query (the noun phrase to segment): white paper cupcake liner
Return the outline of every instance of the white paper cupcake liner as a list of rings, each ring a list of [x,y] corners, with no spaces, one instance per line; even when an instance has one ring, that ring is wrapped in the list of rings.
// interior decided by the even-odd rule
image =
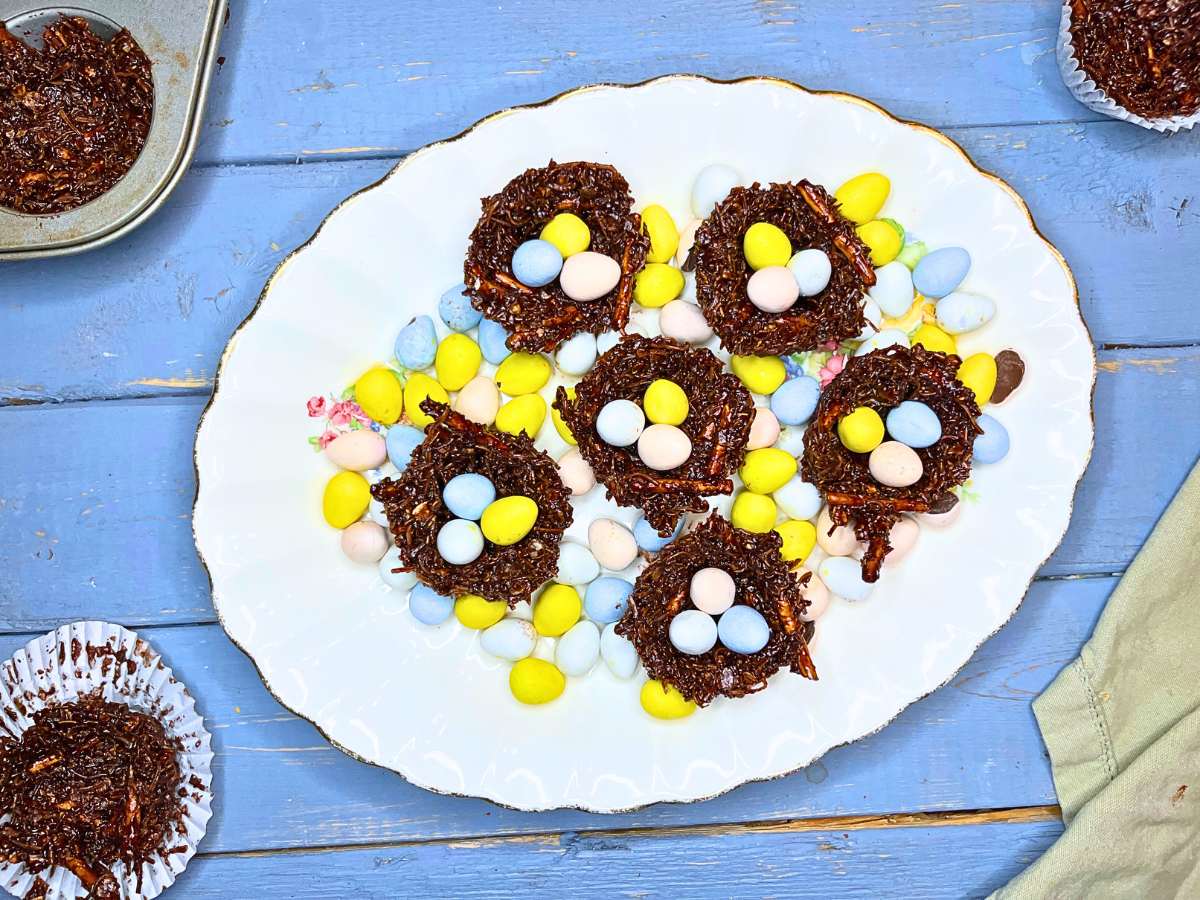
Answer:
[[[1189,116],[1177,116],[1165,118],[1149,119],[1131,112],[1122,107],[1106,94],[1087,74],[1080,66],[1075,56],[1071,32],[1071,3],[1067,0],[1063,5],[1058,36],[1056,53],[1059,69],[1065,84],[1076,99],[1091,110],[1159,132],[1172,133],[1192,128],[1200,119],[1200,110]]]
[[[32,714],[51,704],[74,701],[82,696],[98,692],[108,701],[121,703],[159,719],[169,737],[178,739],[183,749],[178,758],[182,776],[185,832],[167,834],[159,853],[142,866],[140,891],[136,872],[126,870],[123,861],[112,867],[126,900],[150,900],[170,886],[195,854],[212,814],[211,738],[191,696],[149,644],[122,626],[96,621],[80,621],[67,625],[30,642],[0,666],[0,718],[8,731],[17,736],[32,724]],[[0,882],[9,893],[24,898],[39,874],[48,885],[47,900],[73,900],[88,894],[77,875],[60,866],[44,873],[30,872],[24,864],[4,863],[0,865]]]

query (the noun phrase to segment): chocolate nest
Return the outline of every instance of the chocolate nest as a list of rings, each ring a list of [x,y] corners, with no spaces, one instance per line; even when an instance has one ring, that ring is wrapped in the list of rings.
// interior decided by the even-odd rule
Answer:
[[[443,404],[426,398],[420,408],[435,419],[427,426],[425,440],[415,449],[405,470],[395,479],[384,479],[372,487],[371,494],[383,505],[403,566],[395,571],[411,571],[425,584],[446,597],[475,594],[490,600],[505,600],[510,607],[529,599],[533,592],[557,573],[560,538],[573,519],[568,490],[562,483],[555,461],[534,446],[525,434],[511,435],[472,422]],[[516,495],[528,496],[538,504],[538,518],[529,534],[514,544],[502,547],[486,541],[483,553],[467,565],[449,565],[436,549],[439,528],[454,517],[443,503],[442,492],[449,479],[468,471],[490,478],[500,498]]]
[[[981,413],[973,392],[959,381],[956,374],[962,361],[956,356],[914,347],[891,346],[850,360],[822,393],[805,435],[801,475],[825,495],[833,523],[846,526],[853,517],[855,535],[869,546],[862,560],[863,579],[876,582],[885,555],[890,552],[889,533],[902,514],[926,512],[945,503],[945,494],[969,478],[974,438],[982,432],[975,422]],[[860,406],[870,407],[885,418],[888,411],[907,399],[923,402],[933,410],[941,422],[942,436],[933,446],[916,450],[924,468],[921,479],[909,487],[890,487],[875,481],[868,469],[868,454],[851,452],[842,443],[836,430],[839,420]]]
[[[599,358],[592,370],[576,385],[574,400],[560,386],[553,404],[578,442],[579,450],[611,497],[620,505],[642,508],[648,522],[664,537],[672,533],[682,513],[707,511],[706,496],[732,493],[732,475],[744,458],[754,411],[753,398],[737,378],[726,372],[720,360],[708,349],[691,347],[664,337],[652,338],[629,334]],[[615,447],[602,440],[594,427],[601,409],[612,400],[628,399],[640,405],[646,388],[656,379],[668,379],[684,390],[689,402],[689,414],[680,426],[692,443],[692,454],[682,466],[663,472],[648,468],[639,458],[636,446]]]
[[[701,524],[663,549],[638,577],[626,611],[615,630],[632,641],[648,673],[653,678],[676,687],[684,697],[704,707],[718,695],[737,698],[764,689],[770,676],[785,666],[808,679],[818,679],[808,648],[815,626],[800,619],[808,604],[799,591],[809,574],[797,578],[780,555],[781,539],[777,533],[754,534],[734,527],[715,512]],[[703,567],[721,567],[733,577],[737,590],[737,603],[752,606],[764,616],[772,631],[766,647],[754,654],[738,654],[718,643],[709,652],[695,656],[679,652],[669,641],[669,625],[676,614],[692,607],[689,597],[691,577]]]
[[[798,182],[733,188],[698,229],[689,261],[695,267],[697,299],[708,322],[729,352],[738,355],[776,355],[813,349],[824,343],[855,338],[865,326],[861,300],[876,278],[867,247],[856,234],[854,224],[839,213],[836,202],[824,188],[802,179]],[[789,310],[775,314],[758,309],[748,300],[747,287],[752,271],[744,255],[743,236],[757,222],[767,222],[780,228],[789,238],[795,251],[811,248],[823,250],[832,262],[832,275],[825,289],[813,297],[799,299]]]
[[[584,162],[560,164],[551,161],[545,168],[527,170],[508,183],[500,193],[481,200],[483,212],[471,235],[464,267],[465,289],[477,311],[509,330],[508,346],[514,350],[550,352],[579,332],[599,333],[623,329],[628,320],[635,275],[643,266],[649,247],[627,182],[613,166]],[[572,213],[580,217],[591,231],[590,250],[607,255],[620,262],[622,276],[612,292],[594,301],[576,302],[567,297],[556,280],[541,288],[526,287],[513,276],[511,265],[513,253],[524,242],[539,237],[543,227],[558,213]]]

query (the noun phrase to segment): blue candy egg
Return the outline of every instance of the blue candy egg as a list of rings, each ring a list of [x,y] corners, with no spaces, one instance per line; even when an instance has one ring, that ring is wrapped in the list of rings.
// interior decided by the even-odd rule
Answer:
[[[765,618],[755,609],[746,605],[735,605],[722,614],[717,624],[717,631],[721,643],[733,652],[745,655],[756,653],[765,647],[770,637],[770,628]]]
[[[1009,451],[1010,445],[1010,438],[1007,429],[1000,422],[990,415],[984,414],[979,416],[977,423],[984,433],[975,438],[973,445],[973,461],[982,464],[993,464],[1003,459]]]
[[[610,670],[616,677],[624,679],[631,678],[640,662],[635,648],[629,640],[615,631],[615,623],[609,623],[602,632],[600,642],[600,650],[601,656]]]
[[[814,518],[820,510],[823,502],[819,491],[815,486],[804,481],[801,475],[796,474],[785,485],[774,492],[773,497],[779,509],[792,519],[807,520]]]
[[[593,581],[587,588],[584,600],[584,607],[587,617],[596,622],[603,624],[617,622],[623,615],[628,603],[628,599],[634,589],[634,585],[625,579],[613,576],[603,576]]]
[[[948,295],[958,287],[966,276],[971,265],[971,257],[968,251],[960,247],[944,247],[926,254],[916,265],[912,273],[913,284],[917,292],[928,298],[939,299]]]
[[[523,243],[514,251],[511,262],[513,274],[521,283],[529,287],[543,287],[558,277],[563,265],[563,258],[556,246],[542,239],[534,239]]]
[[[503,326],[483,317],[479,323],[478,340],[484,358],[493,365],[498,365],[512,353],[506,344],[509,334]]]
[[[485,508],[496,499],[496,490],[492,482],[485,476],[474,473],[464,473],[454,477],[447,482],[442,493],[443,500],[450,512],[458,518],[476,521],[480,519]]]
[[[409,610],[415,619],[425,625],[439,625],[452,614],[454,601],[449,597],[438,594],[430,588],[422,584],[418,584],[414,587],[409,596]]]
[[[927,405],[918,401],[903,401],[888,413],[886,419],[887,432],[895,440],[912,448],[925,448],[931,446],[939,440],[942,434],[942,426],[935,412]]]
[[[608,402],[601,410],[596,419],[595,426],[598,435],[611,446],[622,447],[630,446],[637,442],[645,427],[645,416],[642,409],[635,403],[627,399],[619,399]]]
[[[398,469],[402,471],[406,468],[416,447],[421,444],[424,438],[424,433],[413,425],[397,424],[389,428],[385,437],[386,450],[390,461]]]
[[[642,515],[636,522],[633,528],[633,533],[637,544],[640,549],[647,552],[658,552],[663,549],[677,537],[682,529],[683,523],[683,518],[678,521],[672,533],[666,537],[661,536],[653,526]]]
[[[394,351],[397,359],[405,368],[417,370],[426,368],[433,364],[436,351],[437,339],[433,321],[429,316],[423,315],[415,318],[401,330],[395,342]]]
[[[668,631],[669,638],[672,644],[679,652],[689,655],[701,655],[712,649],[718,638],[718,625],[709,614],[696,609],[690,609],[679,613],[671,620]]]
[[[810,376],[805,375],[785,381],[770,397],[770,409],[782,425],[798,425],[807,422],[815,410],[820,390],[819,382]]]
[[[478,523],[464,519],[452,519],[440,528],[436,540],[438,552],[446,562],[452,565],[466,565],[476,560],[483,551],[484,539]]]
[[[446,291],[439,300],[438,311],[441,318],[452,330],[460,332],[466,331],[476,326],[481,318],[481,314],[471,304],[470,298],[465,294],[465,285],[461,283]]]

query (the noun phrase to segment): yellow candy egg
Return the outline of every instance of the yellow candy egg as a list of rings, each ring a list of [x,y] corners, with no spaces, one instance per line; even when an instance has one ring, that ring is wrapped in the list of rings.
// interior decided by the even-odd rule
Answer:
[[[529,657],[517,661],[510,670],[509,677],[510,690],[515,698],[522,703],[533,705],[543,704],[554,700],[564,692],[567,678],[553,664],[545,660]]]
[[[960,381],[974,392],[978,404],[981,408],[990,400],[996,384],[997,376],[997,366],[994,358],[986,353],[976,353],[964,360],[958,371],[957,376]]]
[[[643,229],[650,238],[650,250],[646,258],[649,263],[666,263],[676,254],[679,244],[680,234],[672,218],[665,208],[657,204],[651,204],[641,212]]]
[[[799,520],[790,519],[775,526],[774,530],[782,537],[781,556],[787,562],[803,561],[809,556],[815,546],[817,538],[816,528],[811,522]]]
[[[444,403],[448,402],[448,395],[443,386],[429,376],[423,373],[411,373],[404,387],[404,406],[410,419],[415,426],[424,429],[433,419],[420,408],[420,403],[428,398]]]
[[[635,277],[633,297],[641,306],[649,308],[660,308],[676,298],[682,293],[684,286],[684,277],[682,271],[666,263],[648,263]]]
[[[891,262],[896,258],[903,246],[903,237],[895,227],[886,221],[877,219],[858,226],[856,232],[861,240],[870,248],[870,258],[873,265],[879,267]]]
[[[560,213],[543,227],[540,238],[554,245],[560,252],[564,259],[572,255],[587,250],[590,245],[590,230],[581,218],[571,213]]]
[[[545,385],[549,379],[551,372],[550,362],[542,355],[524,352],[514,352],[505,358],[498,367],[495,376],[495,381],[502,392],[510,396],[517,396],[535,392]]]
[[[498,430],[514,435],[523,432],[531,438],[536,438],[545,420],[547,409],[546,401],[538,394],[533,393],[516,397],[501,406],[496,415],[495,426]]]
[[[568,444],[573,446],[578,445],[568,425],[566,424],[557,408],[551,406],[551,416],[553,424],[560,437]],[[575,400],[576,394],[574,386],[566,388],[566,396],[571,400]]]
[[[924,300],[918,296],[907,312],[899,317],[884,316],[880,326],[880,330],[898,330],[910,335],[923,322],[924,308]]]
[[[378,367],[370,370],[360,377],[354,386],[355,399],[366,415],[379,424],[388,425],[394,424],[400,417],[403,410],[403,389],[396,375],[390,369]]]
[[[465,627],[478,630],[486,629],[500,621],[505,615],[508,609],[507,603],[503,601],[489,601],[478,595],[468,594],[457,598],[454,605],[454,613],[457,618]]]
[[[849,180],[836,190],[835,197],[839,203],[841,213],[856,224],[863,224],[875,218],[882,208],[890,192],[890,180],[881,173],[870,172],[859,175]]]
[[[435,369],[438,381],[449,391],[460,391],[478,372],[482,359],[481,349],[476,342],[466,335],[458,332],[450,334],[440,342],[435,355]]]
[[[739,472],[740,476],[748,490],[757,494],[770,494],[785,485],[797,473],[797,460],[793,455],[781,449],[770,447],[753,450],[747,453]]]
[[[744,490],[735,497],[731,510],[730,518],[734,526],[753,533],[768,533],[773,527],[777,517],[777,506],[771,497]]]
[[[730,366],[733,372],[751,392],[761,394],[771,394],[780,387],[786,378],[786,369],[782,359],[776,356],[739,356],[735,355],[730,357]]]
[[[771,266],[786,266],[792,255],[792,249],[790,241],[785,233],[775,225],[765,222],[757,222],[750,226],[743,237],[743,251],[748,263],[752,269],[757,270]]]
[[[343,529],[359,520],[365,512],[370,502],[370,487],[365,477],[357,472],[349,471],[342,471],[331,477],[324,490],[322,501],[322,512],[327,523],[336,528]]]
[[[656,379],[647,388],[643,397],[643,406],[646,417],[653,424],[680,425],[687,417],[689,410],[689,402],[686,394],[680,386],[674,382],[666,379]]]
[[[666,720],[679,719],[690,715],[696,710],[696,704],[688,700],[673,686],[652,679],[646,682],[641,689],[640,700],[643,709],[653,717]]]
[[[558,637],[564,634],[579,621],[582,610],[582,601],[577,590],[569,585],[553,583],[543,591],[534,603],[533,614],[533,624],[539,634],[550,637]]]
[[[537,519],[539,512],[536,502],[527,496],[513,495],[495,500],[485,508],[480,521],[480,526],[485,538],[495,544],[502,546],[507,546],[517,543],[531,531]]]
[[[839,421],[837,428],[839,438],[845,447],[853,452],[868,453],[875,449],[882,441],[885,433],[885,427],[882,419],[876,411],[868,407],[859,407]]]
[[[947,333],[934,324],[927,323],[921,325],[913,334],[911,341],[912,346],[924,346],[927,350],[951,354],[957,354],[956,340],[954,336]]]

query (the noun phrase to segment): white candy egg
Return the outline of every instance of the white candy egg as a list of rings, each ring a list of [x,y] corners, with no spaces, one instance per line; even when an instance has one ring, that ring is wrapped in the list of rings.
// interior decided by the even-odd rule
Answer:
[[[600,572],[599,563],[588,548],[574,542],[563,542],[560,546],[556,580],[561,583],[571,585],[584,585],[596,579]]]
[[[713,333],[702,312],[697,306],[682,299],[676,299],[666,304],[660,311],[660,328],[663,335],[687,344],[701,344],[711,339]]]
[[[611,571],[620,571],[630,566],[639,554],[635,538],[631,531],[619,522],[608,518],[598,518],[591,523],[588,530],[588,545],[594,557],[602,567]]]
[[[390,547],[379,561],[379,574],[384,583],[390,587],[405,594],[415,586],[418,580],[415,574],[410,571],[395,572],[394,569],[398,569],[404,565],[400,558],[399,549],[395,547]]]
[[[518,618],[510,618],[503,619],[482,632],[480,640],[481,646],[484,651],[495,657],[513,662],[527,657],[532,653],[537,641],[537,633],[532,623]]]
[[[866,323],[855,340],[865,341],[871,338],[880,330],[882,322],[882,312],[877,304],[869,297],[864,297],[861,306]]]
[[[742,182],[741,174],[735,169],[725,164],[712,164],[700,171],[692,187],[691,200],[693,214],[699,219],[704,219],[711,213],[714,207],[724,199],[731,189]]]
[[[726,571],[717,567],[706,567],[695,572],[690,580],[689,596],[694,606],[704,613],[715,616],[723,613],[732,606],[736,598],[736,585],[731,575]]]
[[[907,334],[897,329],[883,329],[863,342],[855,352],[854,356],[863,356],[875,350],[897,345],[907,348],[911,345]]]
[[[882,484],[893,487],[907,487],[919,481],[923,474],[923,463],[915,450],[898,441],[885,441],[871,451],[868,462],[868,468],[873,478]]]
[[[639,660],[636,650],[631,642],[622,635],[616,633],[616,622],[607,625],[601,635],[600,644],[600,652],[605,663],[616,678],[626,679],[631,678],[637,670]]]
[[[558,640],[555,650],[555,665],[566,675],[576,677],[586,675],[594,666],[600,656],[600,633],[596,625],[589,621],[583,620],[574,625]]]
[[[561,479],[573,496],[581,496],[591,490],[597,484],[593,471],[578,449],[572,448],[564,453],[558,462],[558,470]]]
[[[484,425],[492,425],[495,421],[500,404],[499,390],[490,376],[478,375],[465,384],[455,398],[453,408],[469,420]]]

